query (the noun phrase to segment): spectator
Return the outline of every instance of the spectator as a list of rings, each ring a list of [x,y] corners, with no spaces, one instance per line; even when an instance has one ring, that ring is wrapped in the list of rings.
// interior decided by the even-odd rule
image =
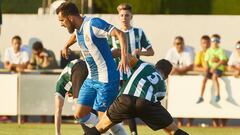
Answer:
[[[211,38],[211,46],[207,51],[205,55],[205,65],[207,65],[206,69],[205,70],[205,76],[203,80],[201,90],[201,94],[197,102],[197,104],[202,102],[204,101],[203,97],[205,89],[206,83],[208,79],[212,79],[215,91],[216,91],[215,102],[218,102],[220,99],[220,91],[218,79],[222,74],[225,68],[224,64],[225,64],[227,60],[227,56],[225,54],[224,50],[219,47],[220,41],[220,37],[218,34],[214,34]]]
[[[210,46],[211,42],[210,37],[207,35],[203,35],[201,38],[200,42],[201,44],[201,48],[202,48],[197,54],[195,58],[194,65],[194,70],[197,71],[204,72],[207,66],[204,59],[205,58],[205,54],[207,50]]]
[[[238,41],[236,45],[236,50],[231,53],[233,54],[231,54],[228,62],[229,70],[234,72],[234,76],[236,77],[240,77],[240,41]]]
[[[27,52],[21,50],[21,43],[22,45],[21,37],[19,36],[14,36],[12,39],[12,46],[8,48],[5,50],[4,63],[4,67],[9,70],[11,71],[20,72],[27,68],[27,65],[29,61],[29,57]]]
[[[192,70],[193,68],[193,61],[194,55],[193,50],[189,47],[185,46],[183,37],[179,36],[177,36],[174,41],[174,47],[173,47],[168,51],[165,59],[169,60],[173,65],[173,68],[171,73],[172,75],[175,74],[175,75],[184,74],[188,71]]]
[[[55,56],[53,52],[44,48],[42,43],[38,41],[34,43],[32,47],[32,56],[30,60],[30,64],[28,65],[28,69],[54,69],[58,68],[57,62]]]
[[[179,75],[184,74],[189,71],[193,69],[193,64],[194,54],[192,48],[185,46],[184,40],[183,37],[179,36],[176,36],[174,40],[174,47],[173,47],[168,51],[165,59],[169,60],[172,63],[173,67],[171,73],[173,75]],[[180,128],[183,124],[183,120],[182,118],[178,118],[178,125]],[[187,125],[189,128],[192,124],[192,119],[187,119]]]

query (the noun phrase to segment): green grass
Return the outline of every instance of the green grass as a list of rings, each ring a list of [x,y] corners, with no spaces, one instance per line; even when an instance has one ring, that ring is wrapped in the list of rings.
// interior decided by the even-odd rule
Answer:
[[[1,124],[0,122],[0,135],[54,135],[54,125],[52,124],[24,124],[20,125],[14,124]],[[209,128],[191,127],[193,128],[182,128],[192,135],[235,135],[240,133],[240,128],[233,128],[229,127],[225,128],[213,128],[207,127]],[[62,129],[62,135],[81,135],[83,134],[82,130],[80,126],[75,124],[63,124]],[[146,126],[138,126],[139,135],[167,135],[162,131],[157,131],[155,132],[150,129]],[[126,129],[128,130],[127,126]]]

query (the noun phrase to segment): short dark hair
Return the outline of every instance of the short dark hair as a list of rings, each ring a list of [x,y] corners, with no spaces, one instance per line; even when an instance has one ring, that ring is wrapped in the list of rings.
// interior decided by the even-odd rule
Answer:
[[[210,37],[221,39],[220,35],[218,34],[214,34]]]
[[[33,44],[32,49],[35,50],[42,50],[43,48],[43,46],[42,42],[38,41],[37,41]]]
[[[169,61],[165,59],[162,59],[160,60],[155,64],[155,68],[160,71],[161,71],[162,74],[164,74],[165,80],[171,72],[173,66],[172,65]]]
[[[126,3],[120,3],[122,4],[118,5],[117,10],[119,12],[122,10],[127,10],[131,12],[132,14],[132,6],[130,4]]]
[[[181,36],[176,36],[175,39],[176,41],[178,39],[179,40],[183,42],[184,42],[184,38]]]
[[[12,37],[12,41],[16,39],[16,40],[20,40],[21,42],[21,37],[17,35],[16,35]]]
[[[210,41],[210,37],[207,35],[203,35],[201,38],[201,40],[205,40]]]
[[[74,3],[69,2],[65,2],[63,3],[56,9],[56,13],[59,14],[61,12],[63,16],[74,15],[75,16],[79,16],[80,15],[77,7]]]

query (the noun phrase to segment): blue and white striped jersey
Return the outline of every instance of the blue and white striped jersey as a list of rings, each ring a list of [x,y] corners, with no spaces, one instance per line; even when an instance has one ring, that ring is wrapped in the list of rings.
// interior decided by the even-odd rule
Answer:
[[[75,31],[75,32],[80,49],[86,61],[89,73],[88,78],[91,79],[97,80],[101,82],[108,83],[106,82],[114,81],[119,79],[119,73],[117,69],[117,67],[112,56],[111,51],[107,42],[107,35],[109,35],[114,26],[110,24],[99,18],[96,18],[84,17],[84,20],[82,24],[80,29]]]

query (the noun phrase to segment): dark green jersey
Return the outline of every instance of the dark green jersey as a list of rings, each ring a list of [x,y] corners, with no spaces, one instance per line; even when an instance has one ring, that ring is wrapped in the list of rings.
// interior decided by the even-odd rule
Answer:
[[[147,49],[151,47],[152,47],[143,30],[139,28],[132,28],[126,31],[123,32],[125,33],[127,37],[128,47],[128,52],[134,56],[135,56],[134,51],[136,49],[143,49],[141,48]],[[120,48],[120,45],[119,40],[114,37],[112,37],[112,47],[115,48]],[[139,56],[136,57],[139,58]]]
[[[166,85],[164,80],[159,72],[151,65],[147,63],[143,62],[139,60],[135,67],[134,68],[133,67],[134,71],[130,77],[127,82],[122,89],[121,88],[120,94],[130,95],[144,99],[145,99],[152,102],[158,102],[158,100],[163,98],[166,94]]]
[[[77,85],[83,81],[80,80],[84,80],[81,78],[86,78],[87,74],[87,68],[85,62],[79,59],[75,59],[68,63],[66,67],[64,68],[57,81],[56,86],[56,93],[60,94],[63,97],[65,97],[66,92],[71,92],[69,93],[73,94],[73,86],[72,82],[73,82],[72,78],[73,79],[72,75],[73,75],[75,71],[75,73],[77,77],[78,78],[74,77],[74,80],[76,80],[78,84],[75,84],[74,86],[77,87],[81,87]],[[79,89],[81,88],[76,88]],[[79,71],[80,70],[82,71]]]

